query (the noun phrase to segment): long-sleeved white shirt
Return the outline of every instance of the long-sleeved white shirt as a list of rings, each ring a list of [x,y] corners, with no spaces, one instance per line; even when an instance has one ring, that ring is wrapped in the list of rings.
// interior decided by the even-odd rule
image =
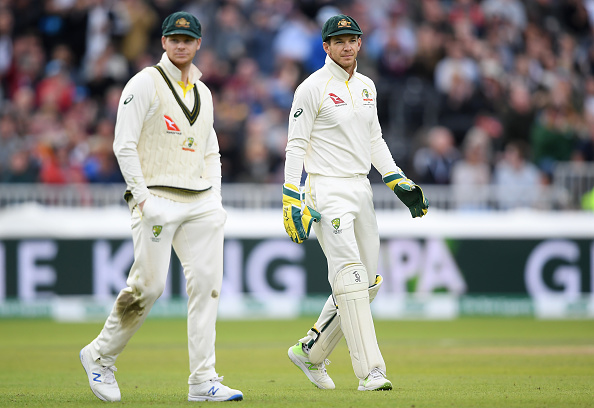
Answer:
[[[371,79],[355,71],[350,80],[347,72],[334,62],[330,57],[326,57],[325,65],[306,79],[296,90],[289,119],[288,143],[286,149],[285,182],[298,186],[304,164],[306,173],[337,177],[349,177],[368,174],[372,164],[383,175],[391,171],[399,171],[383,138],[377,114],[377,94],[375,85]]]
[[[138,150],[139,141],[144,124],[153,116],[160,106],[160,102],[153,77],[145,71],[141,71],[128,82],[123,91],[120,99],[115,130],[114,151],[124,178],[136,202],[140,203],[147,199],[150,195],[142,170]],[[211,127],[203,157],[196,156],[196,160],[204,160],[204,168],[201,177],[209,181],[213,188],[220,193],[221,179],[221,167],[219,149],[217,138],[214,128]],[[181,72],[168,58],[165,52],[158,66],[166,70],[179,97],[190,110],[194,107],[194,91],[188,88],[185,93],[181,85],[175,84],[181,82]],[[188,83],[198,87],[201,73],[196,66],[192,65],[188,78]],[[211,93],[203,94],[201,90],[201,111],[213,110]]]

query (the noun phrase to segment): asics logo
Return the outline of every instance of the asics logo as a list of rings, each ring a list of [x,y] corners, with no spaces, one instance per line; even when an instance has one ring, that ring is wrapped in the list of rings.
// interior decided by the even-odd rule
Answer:
[[[93,379],[93,381],[97,382],[101,382],[101,380],[99,378],[102,376],[100,375],[102,374],[98,373],[93,372],[92,374],[96,376]]]
[[[209,395],[210,395],[214,396],[219,389],[219,388],[214,389],[216,388],[213,386],[209,389],[208,394]]]

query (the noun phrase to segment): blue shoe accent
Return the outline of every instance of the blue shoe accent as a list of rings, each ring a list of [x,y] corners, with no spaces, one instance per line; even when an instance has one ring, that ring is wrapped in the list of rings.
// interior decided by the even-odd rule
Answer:
[[[243,400],[243,395],[241,394],[235,394],[226,401],[239,401]]]

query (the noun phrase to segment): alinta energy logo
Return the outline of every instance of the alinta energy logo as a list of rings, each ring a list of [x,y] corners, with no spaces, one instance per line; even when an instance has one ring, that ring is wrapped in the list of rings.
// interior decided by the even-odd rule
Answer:
[[[165,122],[167,129],[167,133],[181,135],[181,132],[179,128],[173,120],[169,116],[165,115],[164,116]]]
[[[332,100],[334,102],[335,106],[343,106],[347,104],[338,96],[333,93],[329,93],[328,95]]]

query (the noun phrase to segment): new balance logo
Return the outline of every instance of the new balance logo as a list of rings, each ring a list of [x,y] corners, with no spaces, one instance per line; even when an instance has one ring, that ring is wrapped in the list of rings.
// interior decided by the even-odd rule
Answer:
[[[180,130],[173,120],[168,116],[166,115],[164,115],[164,117],[166,125],[168,131],[180,132]]]
[[[98,373],[93,372],[92,374],[96,376],[93,379],[93,381],[97,382],[101,382],[101,380],[99,378],[102,376],[100,375],[102,374]]]
[[[209,389],[208,394],[209,395],[210,395],[214,396],[219,389],[219,388],[214,389],[216,388],[213,386]]]
[[[317,366],[310,362],[305,361],[307,362],[304,363],[308,366],[308,370],[313,371],[314,371],[318,370]]]
[[[345,103],[341,98],[336,95],[332,93],[329,93],[329,95],[332,100],[335,104],[336,105],[341,104],[345,104]]]

